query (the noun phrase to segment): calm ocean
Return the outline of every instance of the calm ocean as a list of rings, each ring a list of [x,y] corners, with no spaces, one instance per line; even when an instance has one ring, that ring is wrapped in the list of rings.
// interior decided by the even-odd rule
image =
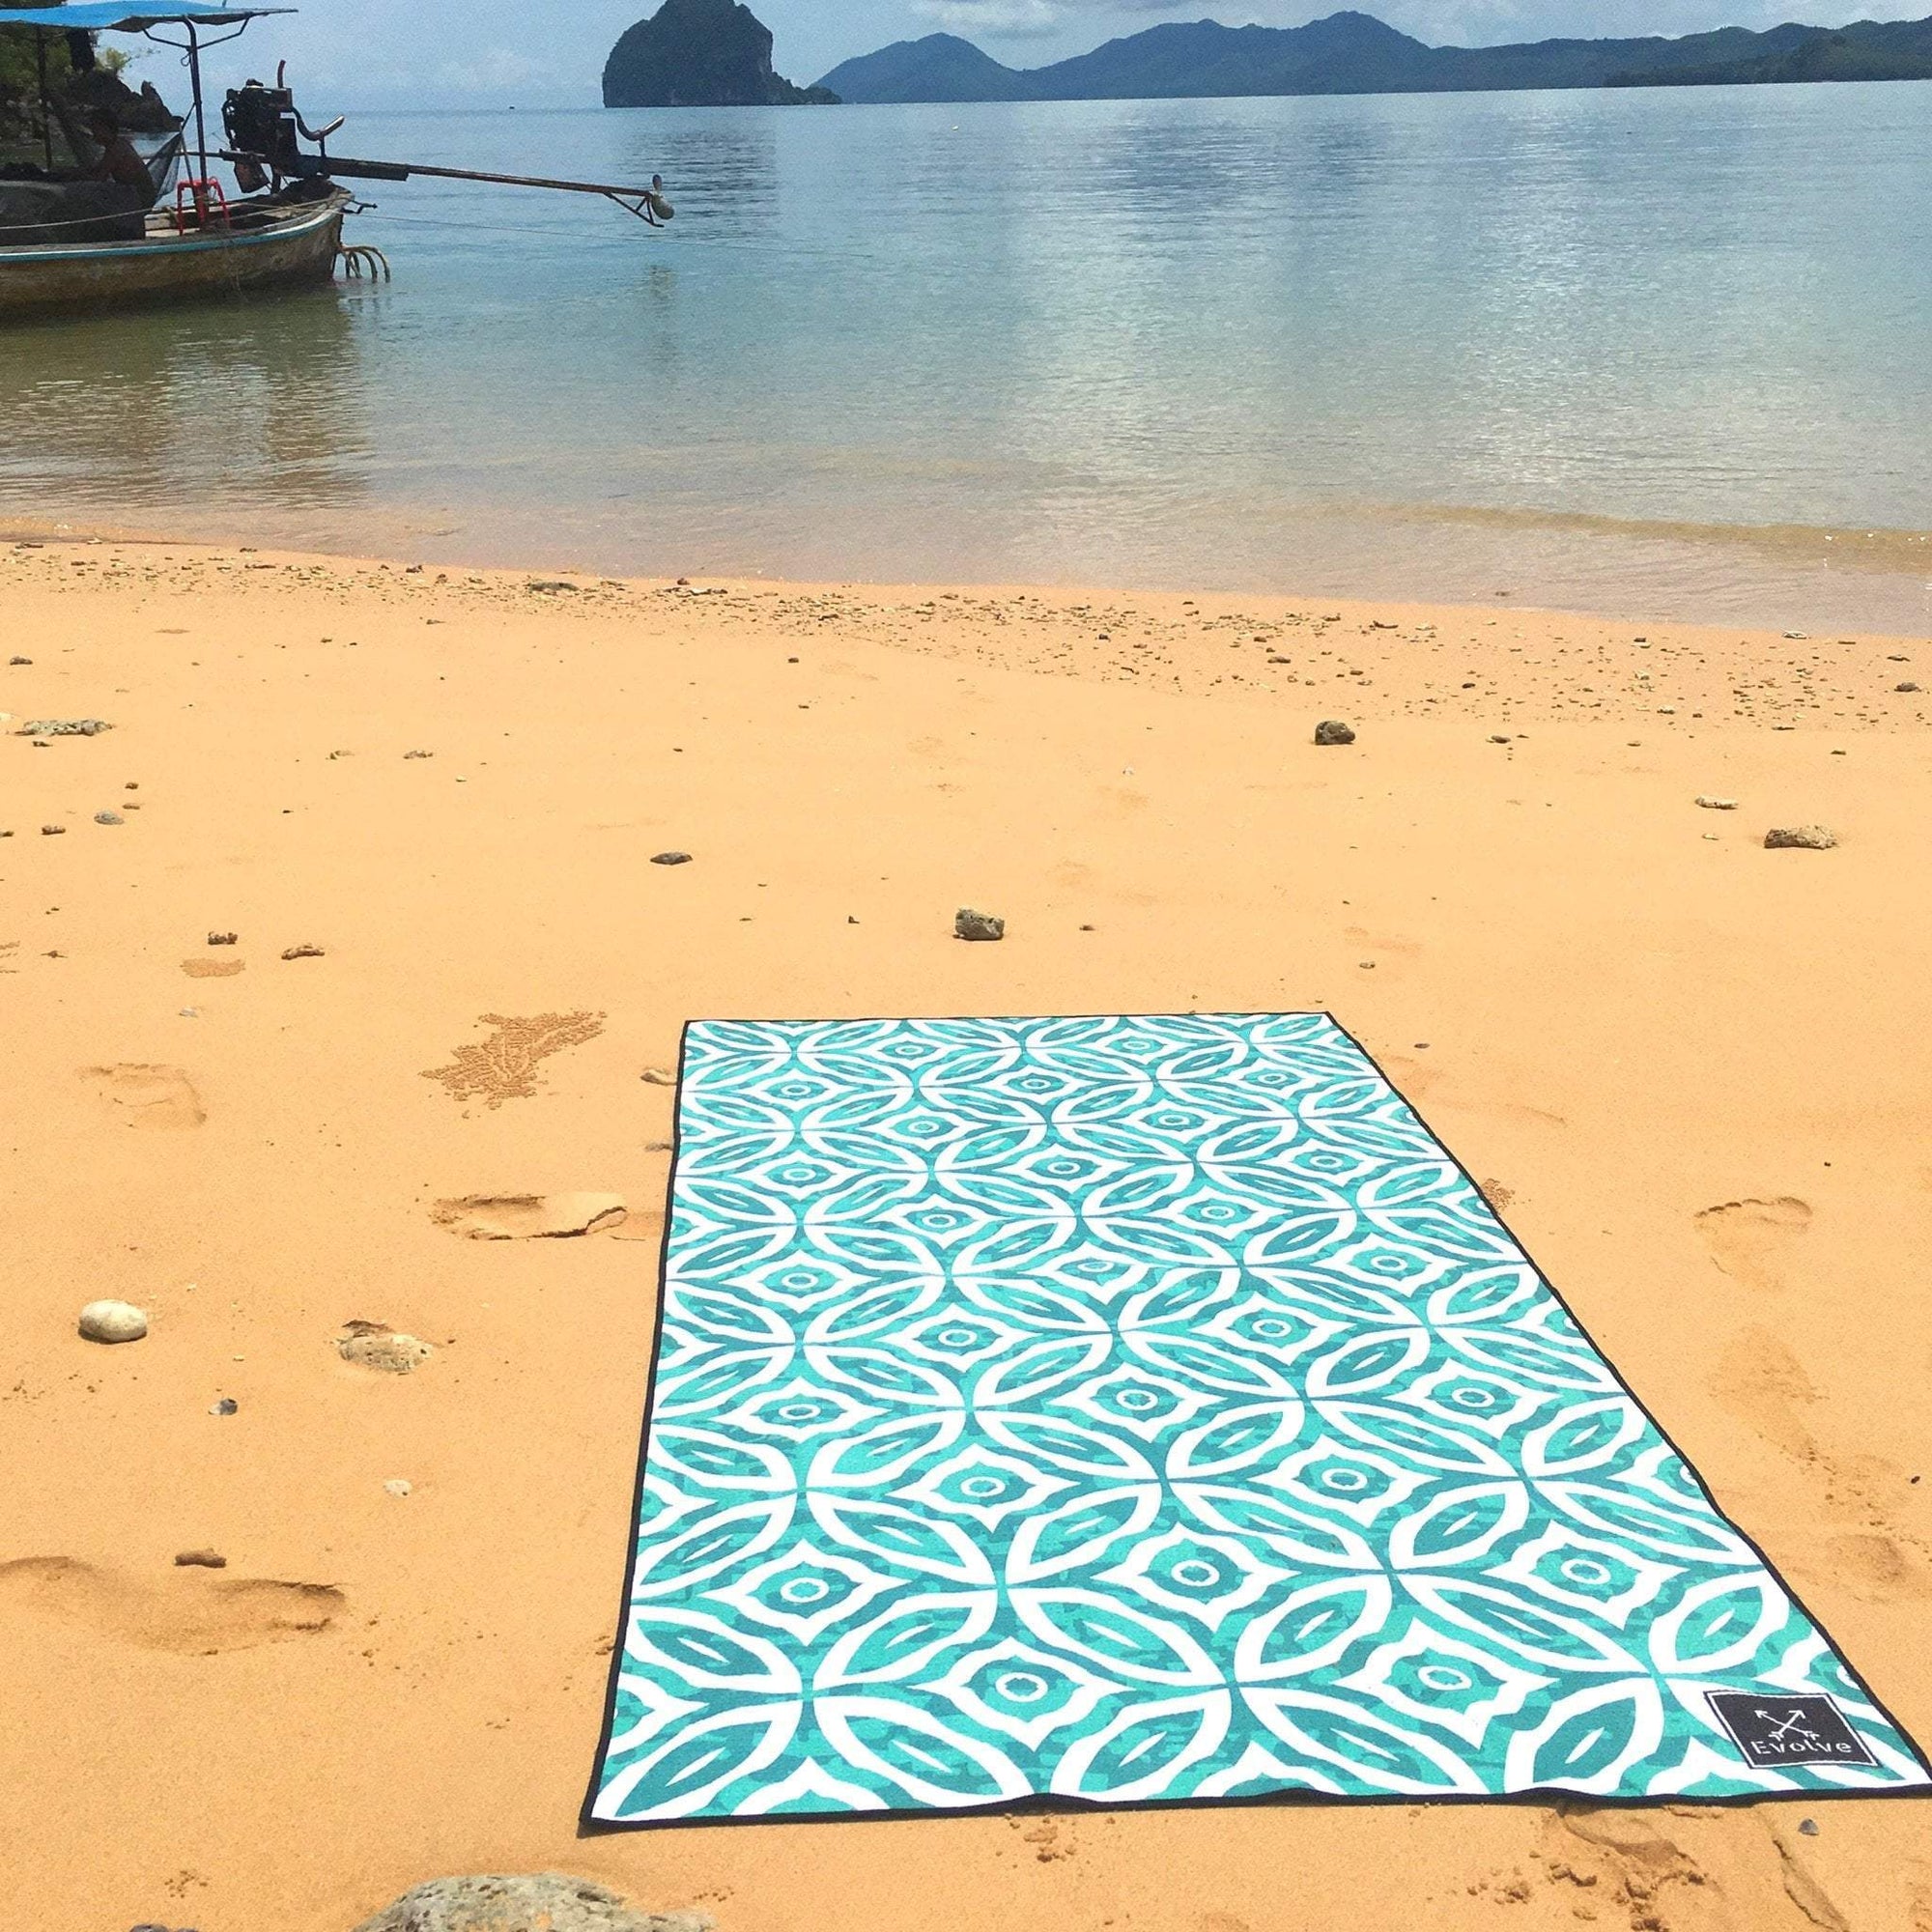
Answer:
[[[1519,599],[1666,614],[1925,630],[1932,609],[1932,83],[1432,97],[351,118],[342,152],[621,181],[663,171],[678,218],[657,234],[597,200],[437,184],[378,185],[350,237],[387,252],[392,285],[0,332],[0,520],[233,535],[429,559],[838,579],[1065,582]]]

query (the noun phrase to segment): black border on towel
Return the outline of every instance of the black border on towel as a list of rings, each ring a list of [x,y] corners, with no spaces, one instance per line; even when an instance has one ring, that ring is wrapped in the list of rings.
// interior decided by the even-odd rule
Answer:
[[[664,1320],[665,1282],[677,1176],[686,1050],[691,1020],[680,1031],[670,1161],[642,1428],[627,1527],[629,1546],[602,1722],[579,1826],[579,1834],[770,1825],[810,1826],[993,1816],[1279,1806],[1527,1804],[1552,1808],[1565,1803],[1599,1808],[1653,1808],[1674,1803],[1726,1807],[1851,1800],[1866,1802],[1932,1797],[1932,1787],[1836,1787],[1707,1796],[1690,1793],[1608,1797],[1555,1785],[1504,1793],[1342,1794],[1298,1790],[1209,1797],[1111,1800],[1044,1793],[968,1805],[887,1807],[866,1811],[784,1812],[733,1817],[606,1819],[591,1815],[615,1720],[615,1702],[624,1658]],[[1424,1133],[1474,1191],[1626,1396],[1685,1467],[1714,1514],[1743,1540],[1797,1609],[1810,1622],[1839,1665],[1932,1780],[1932,1758],[1865,1682],[1826,1627],[1796,1593],[1756,1540],[1726,1514],[1695,1465],[1657,1419],[1464,1166],[1363,1042],[1326,1009],[1299,1011],[989,1015],[884,1015],[741,1023],[792,1025],[882,1024],[903,1019],[972,1017],[1002,1023],[1032,1019],[1207,1019],[1324,1018],[1352,1045],[1410,1114]]]

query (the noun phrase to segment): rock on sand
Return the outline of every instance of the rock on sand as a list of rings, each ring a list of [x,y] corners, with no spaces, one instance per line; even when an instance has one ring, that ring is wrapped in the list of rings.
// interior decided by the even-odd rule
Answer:
[[[594,1882],[554,1873],[526,1875],[484,1875],[438,1879],[415,1887],[354,1932],[709,1932],[715,1922],[708,1914],[678,1913],[660,1915],[630,1910],[620,1895]]]
[[[1823,826],[1812,824],[1772,829],[1766,834],[1764,844],[1766,849],[1802,849],[1822,850],[1833,848],[1838,842],[1834,834]]]
[[[80,1335],[93,1341],[111,1344],[136,1341],[148,1335],[149,1321],[146,1313],[136,1306],[115,1299],[100,1299],[85,1305],[80,1312],[78,1323]]]
[[[1314,743],[1319,746],[1345,746],[1355,742],[1355,731],[1344,721],[1330,719],[1321,721],[1315,726]]]
[[[431,1345],[412,1336],[392,1330],[383,1322],[355,1320],[345,1324],[347,1331],[335,1344],[343,1360],[387,1374],[406,1375],[430,1358],[434,1351]]]
[[[971,908],[959,908],[955,915],[954,934],[958,939],[978,942],[998,941],[1004,938],[1005,923],[1001,917],[983,913]]]

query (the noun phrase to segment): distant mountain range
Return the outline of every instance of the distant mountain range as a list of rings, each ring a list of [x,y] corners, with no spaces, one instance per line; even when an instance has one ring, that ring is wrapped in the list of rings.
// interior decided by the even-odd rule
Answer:
[[[1218,97],[1584,88],[1621,86],[1932,78],[1932,17],[1917,22],[1861,22],[1835,31],[1792,24],[1758,32],[1734,27],[1677,39],[1563,40],[1486,47],[1433,47],[1359,12],[1343,12],[1298,28],[1229,27],[1210,21],[1165,24],[1108,43],[1087,54],[1031,70],[1009,69],[958,36],[935,34],[843,62],[818,84],[850,102],[890,102]]]

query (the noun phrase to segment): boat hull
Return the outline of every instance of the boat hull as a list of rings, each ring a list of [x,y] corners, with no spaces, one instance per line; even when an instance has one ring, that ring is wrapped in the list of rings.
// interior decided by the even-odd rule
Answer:
[[[58,312],[111,313],[135,305],[262,292],[324,282],[332,276],[348,195],[337,191],[323,202],[294,207],[264,225],[175,235],[156,217],[143,241],[0,248],[0,319]]]

